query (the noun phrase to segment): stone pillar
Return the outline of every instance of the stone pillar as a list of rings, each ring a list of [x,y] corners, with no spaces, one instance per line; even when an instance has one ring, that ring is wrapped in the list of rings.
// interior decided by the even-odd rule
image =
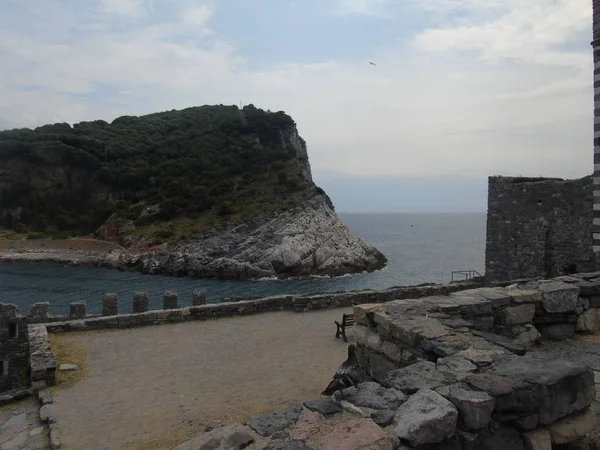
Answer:
[[[102,311],[102,316],[107,316],[118,315],[118,293],[105,293],[103,298]]]
[[[192,302],[193,306],[206,305],[207,303],[207,298],[205,289],[201,289],[199,290],[194,290],[192,294]]]
[[[170,291],[165,291],[164,295],[163,304],[163,309],[174,309],[178,308],[178,295],[176,292]]]
[[[47,302],[38,302],[33,305],[31,311],[32,320],[36,322],[44,322],[48,320],[49,316],[50,304]]]
[[[73,319],[79,319],[84,318],[87,314],[87,305],[83,302],[74,302],[70,304],[70,318]]]
[[[133,299],[133,313],[140,313],[147,312],[149,307],[149,296],[148,292],[135,292]]]
[[[17,312],[18,310],[16,306],[17,305],[11,304],[0,303],[0,319],[12,319],[16,318]]]
[[[600,0],[593,0],[593,39],[592,43],[594,68],[593,73],[594,99],[594,167],[593,182],[594,186],[593,191],[593,253],[600,253]],[[596,271],[600,267],[596,265]]]

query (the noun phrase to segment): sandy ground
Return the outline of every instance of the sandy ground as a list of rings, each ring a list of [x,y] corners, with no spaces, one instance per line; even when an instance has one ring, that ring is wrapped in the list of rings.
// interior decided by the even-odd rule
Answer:
[[[88,348],[89,377],[72,387],[55,392],[55,409],[63,438],[69,449],[117,449],[142,439],[164,437],[187,425],[198,429],[203,423],[215,426],[242,419],[244,415],[288,404],[317,398],[340,363],[345,360],[347,346],[342,339],[335,339],[335,321],[351,308],[306,313],[278,312],[242,317],[92,333],[72,334],[67,336]]]

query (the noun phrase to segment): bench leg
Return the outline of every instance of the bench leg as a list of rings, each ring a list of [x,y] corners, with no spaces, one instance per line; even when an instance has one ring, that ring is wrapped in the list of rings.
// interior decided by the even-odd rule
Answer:
[[[338,338],[340,337],[340,326],[336,324],[337,328],[336,335],[335,337]]]
[[[344,342],[348,342],[346,335],[345,328],[345,326],[342,330],[342,334]]]

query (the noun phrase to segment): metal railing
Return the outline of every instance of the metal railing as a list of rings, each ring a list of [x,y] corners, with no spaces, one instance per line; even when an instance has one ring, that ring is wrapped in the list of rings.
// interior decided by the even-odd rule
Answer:
[[[468,281],[476,277],[482,277],[482,276],[478,271],[474,270],[461,270],[457,271],[452,271],[451,274],[451,283],[453,283],[463,281]],[[464,277],[464,279],[456,279],[460,276]]]

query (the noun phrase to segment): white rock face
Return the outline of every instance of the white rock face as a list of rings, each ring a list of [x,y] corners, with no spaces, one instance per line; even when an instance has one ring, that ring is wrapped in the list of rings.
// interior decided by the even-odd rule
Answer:
[[[307,201],[302,207],[256,223],[244,224],[207,238],[188,241],[167,252],[156,252],[143,254],[123,253],[119,255],[118,266],[136,266],[144,272],[209,277],[244,279],[279,276],[326,275],[334,276],[365,271],[372,271],[383,268],[387,260],[383,254],[350,231],[339,219],[324,196],[319,195]]]

